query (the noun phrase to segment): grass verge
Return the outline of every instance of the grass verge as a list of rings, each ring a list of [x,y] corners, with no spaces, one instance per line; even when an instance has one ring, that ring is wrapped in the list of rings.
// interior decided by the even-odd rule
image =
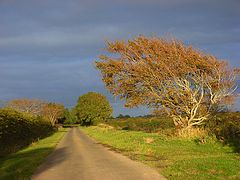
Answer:
[[[199,141],[187,140],[176,138],[168,138],[160,135],[141,132],[116,130],[97,127],[88,127],[86,128],[81,128],[84,132],[98,141],[114,150],[123,154],[133,159],[144,163],[155,168],[168,179],[198,179],[240,179],[240,158],[239,154],[233,152],[231,148],[227,146],[223,146],[212,139],[203,144]]]
[[[52,152],[57,144],[61,139],[63,136],[67,131],[67,129],[62,129],[47,138],[42,139],[37,142],[33,143],[29,146],[15,153],[9,155],[0,159],[0,179],[8,180],[17,179],[30,179],[30,177],[37,168],[47,156],[48,154]]]

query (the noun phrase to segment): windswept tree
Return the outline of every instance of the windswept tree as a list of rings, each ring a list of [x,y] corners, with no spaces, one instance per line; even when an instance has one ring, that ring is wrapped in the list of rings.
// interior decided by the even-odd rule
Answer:
[[[37,99],[29,99],[23,98],[21,99],[15,99],[10,101],[6,103],[6,107],[10,108],[23,112],[29,113],[35,115],[41,115],[43,107],[47,104],[45,101]]]
[[[126,42],[122,41],[108,42],[106,49],[108,55],[101,55],[96,63],[96,67],[101,71],[103,81],[106,85],[107,89],[114,95],[126,100],[125,106],[130,108],[140,105],[146,105],[151,108],[159,110],[164,110],[173,120],[176,126],[183,129],[188,129],[203,124],[212,112],[218,110],[223,106],[230,104],[234,101],[234,92],[237,87],[236,80],[239,70],[230,68],[227,62],[218,60],[217,58],[199,51],[176,40],[171,40],[154,37],[149,38],[140,36],[132,40]]]
[[[105,96],[99,93],[94,92],[90,92],[88,93],[83,95],[79,97],[77,105],[74,109],[74,111],[78,119],[82,125],[89,125],[96,124],[100,122],[103,122],[112,116],[112,108],[109,102]]]

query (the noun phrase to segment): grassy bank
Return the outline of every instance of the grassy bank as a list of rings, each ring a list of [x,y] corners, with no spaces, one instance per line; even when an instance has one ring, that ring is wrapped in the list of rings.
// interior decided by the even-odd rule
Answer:
[[[17,152],[0,159],[0,179],[29,179],[32,174],[36,169],[39,166],[49,153],[53,151],[56,145],[61,139],[65,133],[66,133],[67,129],[62,129],[52,135],[37,142]]]
[[[234,153],[230,147],[222,145],[212,140],[203,143],[191,140],[185,140],[177,138],[170,138],[164,137],[158,134],[153,134],[141,132],[116,130],[97,127],[82,128],[82,130],[98,141],[110,147],[114,150],[122,153],[135,160],[137,160],[147,164],[159,170],[161,174],[162,174],[169,179],[240,179],[240,158],[239,154]]]

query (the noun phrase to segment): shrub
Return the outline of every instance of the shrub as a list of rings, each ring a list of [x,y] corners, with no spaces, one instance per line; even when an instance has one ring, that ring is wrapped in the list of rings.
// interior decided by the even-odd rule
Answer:
[[[73,112],[68,110],[67,107],[64,111],[63,115],[60,120],[57,121],[65,125],[68,124],[68,125],[73,124],[75,124],[77,120]]]
[[[205,138],[208,137],[208,131],[206,129],[200,128],[191,128],[187,129],[181,129],[177,131],[178,138],[179,137],[186,139],[193,139],[201,141],[204,141]]]
[[[77,118],[81,125],[94,125],[100,123],[98,122],[103,122],[110,118],[112,114],[112,108],[106,97],[104,95],[94,92],[90,92],[88,93],[83,95],[79,97],[78,103],[74,111],[75,111]]]
[[[13,152],[31,143],[36,140],[47,136],[52,133],[55,129],[51,126],[50,122],[39,116],[34,116],[11,109],[0,109],[0,145],[1,143],[0,150],[0,155],[2,155]]]
[[[226,112],[224,113],[219,113],[216,115],[211,117],[211,118],[207,124],[206,127],[210,128],[213,133],[215,134],[218,139],[229,145],[233,147],[236,152],[240,152],[240,113],[238,112]]]

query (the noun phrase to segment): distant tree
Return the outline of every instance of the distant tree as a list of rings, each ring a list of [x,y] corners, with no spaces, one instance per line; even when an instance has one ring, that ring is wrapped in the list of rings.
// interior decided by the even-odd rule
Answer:
[[[43,107],[42,111],[42,115],[48,119],[51,122],[52,126],[53,124],[54,126],[57,121],[59,117],[60,118],[63,116],[64,112],[64,105],[55,103],[49,103]]]
[[[120,114],[116,117],[119,118],[123,118],[125,116],[122,114]]]
[[[66,124],[75,124],[76,122],[76,118],[73,112],[66,108],[64,111],[63,118],[63,123]]]
[[[118,118],[130,118],[132,116],[128,115],[119,114],[117,117]]]
[[[140,36],[132,40],[111,42],[107,42],[107,55],[100,55],[100,61],[96,61],[96,67],[101,71],[104,83],[109,91],[116,96],[126,100],[125,106],[130,108],[140,105],[146,105],[151,108],[162,109],[172,118],[176,126],[183,129],[188,129],[203,124],[212,112],[216,111],[223,106],[230,104],[234,101],[234,92],[237,86],[236,79],[239,73],[239,69],[234,69],[230,68],[227,62],[221,61],[211,55],[208,55],[194,49],[190,46],[185,46],[182,42],[175,40],[169,40],[155,37],[149,38]]]
[[[68,118],[70,113],[68,108],[65,108],[62,114],[58,119],[58,123],[63,124]]]
[[[144,117],[148,118],[153,117],[153,114],[148,114],[141,116]]]
[[[78,119],[82,125],[89,125],[96,124],[100,122],[104,122],[106,120],[111,117],[112,113],[112,108],[110,104],[105,96],[99,93],[94,92],[90,92],[88,93],[83,95],[79,97],[77,105],[74,110],[76,115]]]
[[[6,107],[9,108],[17,110],[23,112],[29,113],[35,115],[41,115],[43,107],[48,103],[42,100],[36,99],[29,99],[23,98],[21,99],[15,99],[10,101],[6,103]]]
[[[79,119],[78,120],[78,115],[77,104],[76,106],[72,108],[70,114],[71,112],[72,118],[74,118],[77,124],[80,124],[81,123]]]

